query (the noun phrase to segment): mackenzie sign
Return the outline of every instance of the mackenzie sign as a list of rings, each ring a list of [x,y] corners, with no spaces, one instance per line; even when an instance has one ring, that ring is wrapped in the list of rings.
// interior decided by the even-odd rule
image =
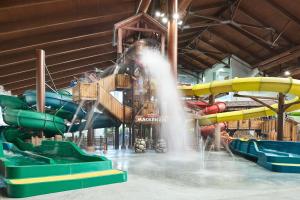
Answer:
[[[165,119],[167,118],[156,115],[147,115],[145,116],[136,116],[136,122],[141,122],[156,123],[164,122],[167,120]]]

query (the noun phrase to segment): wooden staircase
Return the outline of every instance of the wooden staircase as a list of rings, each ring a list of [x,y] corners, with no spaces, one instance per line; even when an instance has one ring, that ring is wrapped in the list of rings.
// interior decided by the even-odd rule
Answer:
[[[103,108],[116,118],[121,121],[124,122],[129,122],[131,118],[131,115],[132,111],[131,107],[125,106],[118,101],[117,99],[101,86],[98,83],[98,95],[97,100],[99,104],[100,107]]]
[[[130,79],[128,75],[121,74],[111,75],[102,79],[97,82],[91,83],[80,83],[75,87],[73,89],[73,100],[76,101],[87,100],[94,101],[98,101],[100,109],[104,108],[105,111],[122,122],[127,122],[131,121],[131,117],[132,109],[131,107],[125,106],[118,101],[114,96],[109,93],[112,91],[118,91],[128,89],[130,89],[131,85],[130,83]]]

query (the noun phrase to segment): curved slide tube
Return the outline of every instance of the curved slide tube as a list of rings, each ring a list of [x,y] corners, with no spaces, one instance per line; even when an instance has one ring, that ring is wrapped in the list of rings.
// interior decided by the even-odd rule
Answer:
[[[122,182],[127,181],[127,172],[112,169],[112,165],[111,161],[102,156],[88,155],[72,142],[61,141],[43,140],[41,144],[37,146],[25,141],[37,132],[43,130],[47,137],[56,134],[60,134],[66,132],[66,126],[63,118],[46,113],[42,113],[29,110],[36,104],[35,99],[35,92],[30,91],[24,94],[23,101],[16,97],[0,95],[0,105],[3,109],[3,120],[10,126],[6,127],[0,127],[0,167],[1,165],[0,174],[5,184],[6,192],[9,197],[26,197],[43,194],[62,191]],[[74,115],[78,108],[76,104],[70,101],[71,99],[66,96],[53,93],[46,93],[46,101],[47,111],[57,114],[59,110],[61,115],[70,114],[70,118]],[[113,123],[109,117],[104,118],[104,114],[94,114],[94,119],[98,119],[97,123],[108,126],[108,123]],[[83,119],[86,115],[84,111],[80,109],[79,114]]]
[[[226,108],[226,104],[223,102],[215,102],[213,105],[209,106],[207,102],[201,101],[187,101],[186,103],[188,107],[193,108],[202,108],[201,113],[205,115],[211,114],[215,114],[221,112],[223,112]],[[200,127],[200,131],[202,136],[206,137],[215,133],[216,125],[207,125],[209,126],[204,126]],[[226,124],[222,122],[223,123],[219,123],[220,129],[221,131],[225,130],[226,126]]]
[[[186,104],[189,108],[193,109],[196,108],[203,109],[202,112],[202,113],[206,115],[211,114],[220,113],[218,112],[223,112],[226,108],[226,104],[223,102],[217,102],[212,105],[209,106],[207,102],[201,101],[187,101]]]
[[[0,95],[0,106],[2,107],[6,107],[14,109],[28,109],[28,107],[25,102],[21,100],[17,97],[14,96]]]
[[[69,96],[57,93],[50,92],[46,92],[45,106],[46,105],[51,110],[55,109],[56,110],[55,115],[62,118],[70,120],[72,120],[74,114],[76,113],[76,117],[80,119],[82,119],[86,117],[87,113],[81,108],[80,107],[78,111],[78,104],[74,103],[71,97],[72,96]],[[92,126],[94,129],[101,128],[114,127],[119,125],[120,123],[119,122],[104,114],[100,113],[94,113],[94,115],[92,119]],[[26,103],[30,106],[32,106],[36,105],[36,91],[32,90],[28,90],[23,94],[23,98]],[[86,122],[84,122],[80,124],[73,124],[69,131],[71,132],[80,131],[84,130],[86,127]]]
[[[94,113],[94,115],[92,119],[91,126],[95,129],[102,128],[115,127],[120,126],[121,123],[117,120],[115,120],[108,116],[102,113]],[[86,121],[80,124],[73,124],[70,129],[70,132],[81,131],[86,129]]]
[[[206,115],[219,113],[223,112],[226,108],[226,104],[223,102],[217,102],[213,104],[213,105],[205,107],[202,111],[202,113]]]
[[[202,136],[206,137],[210,135],[214,134],[215,130],[217,125],[210,125],[206,126],[200,127],[200,131]],[[220,127],[221,132],[222,131],[225,130],[226,126],[226,124],[222,122],[220,123],[218,123]]]
[[[60,113],[62,117],[65,116],[69,118],[68,111],[72,116],[76,113],[78,106],[77,104],[73,102],[72,97],[64,95],[57,93],[50,92],[46,92],[45,95],[45,105],[49,107],[51,108],[49,109],[59,109]],[[23,95],[24,101],[30,106],[36,105],[36,91],[32,90],[27,90]],[[86,115],[86,113],[81,107],[77,114],[77,117],[81,119]]]
[[[188,107],[192,109],[200,109],[198,108],[202,109],[208,106],[208,103],[203,101],[186,101],[187,108]]]
[[[5,123],[9,125],[27,128],[30,129],[39,130],[43,130],[46,132],[58,134],[62,134],[66,131],[66,127],[62,118],[52,115],[45,113],[35,112],[26,110],[10,109],[6,109],[3,113],[3,118]]]
[[[86,113],[81,107],[78,112],[78,105],[71,100],[73,99],[69,96],[57,93],[50,92],[46,92],[45,104],[48,111],[52,112],[52,114],[46,113],[41,113],[33,111],[27,110],[31,107],[36,105],[36,91],[32,90],[27,90],[23,95],[21,99],[17,97],[12,96],[0,95],[0,106],[7,109],[3,109],[3,118],[5,123],[12,126],[16,127],[20,127],[33,130],[44,130],[47,136],[51,136],[54,134],[60,134],[64,133],[67,129],[64,123],[64,119],[71,120],[77,111],[77,118],[82,119],[86,117]],[[100,113],[95,113],[92,122],[92,128],[103,128],[117,126],[119,125],[119,122],[104,114]],[[76,124],[71,127],[70,131],[73,132],[81,130],[84,130],[86,126],[86,121],[81,124]]]
[[[221,81],[215,81],[210,83],[200,84],[192,86],[183,86],[179,87],[183,94],[190,96],[199,96],[213,94],[217,94],[229,92],[252,91],[263,91],[280,92],[285,94],[289,93],[298,96],[292,100],[284,102],[287,103],[293,103],[299,101],[300,93],[300,80],[289,78],[263,77],[252,77],[250,78],[237,78],[229,80]],[[199,121],[199,125],[209,125],[222,122],[230,121],[243,120],[253,118],[257,118],[267,116],[273,116],[277,114],[270,109],[266,107],[260,107],[256,108],[238,111],[228,112],[202,116]],[[294,104],[287,109],[288,112],[300,109],[300,104]],[[276,109],[277,108],[277,104],[271,106]]]

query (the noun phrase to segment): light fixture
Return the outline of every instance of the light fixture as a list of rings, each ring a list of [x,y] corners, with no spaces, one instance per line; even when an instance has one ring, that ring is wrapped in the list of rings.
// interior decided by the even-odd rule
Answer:
[[[285,71],[284,74],[285,76],[289,76],[291,74],[290,71]]]
[[[165,25],[168,21],[168,18],[167,17],[163,17],[162,20],[162,21]]]
[[[165,13],[161,13],[160,16],[160,17],[164,17],[165,15]]]
[[[182,19],[181,21],[180,19],[177,24],[180,25],[184,24],[183,23]]]
[[[173,19],[178,20],[180,16],[179,15],[178,13],[174,13],[173,15]]]
[[[160,11],[156,11],[155,14],[156,17],[160,17],[161,16],[161,12]]]

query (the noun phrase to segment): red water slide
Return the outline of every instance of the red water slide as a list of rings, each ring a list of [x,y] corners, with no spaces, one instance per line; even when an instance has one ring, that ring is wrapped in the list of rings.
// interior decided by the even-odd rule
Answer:
[[[201,109],[201,110],[199,114],[202,115],[214,114],[219,113],[225,111],[226,107],[226,104],[223,102],[216,102],[212,105],[209,106],[207,102],[201,101],[187,101],[186,103],[189,108],[194,109]],[[202,137],[203,136],[206,137],[213,134],[217,125],[208,125],[210,126],[205,126],[200,128]],[[226,123],[219,123],[220,129],[222,131],[226,129]]]

